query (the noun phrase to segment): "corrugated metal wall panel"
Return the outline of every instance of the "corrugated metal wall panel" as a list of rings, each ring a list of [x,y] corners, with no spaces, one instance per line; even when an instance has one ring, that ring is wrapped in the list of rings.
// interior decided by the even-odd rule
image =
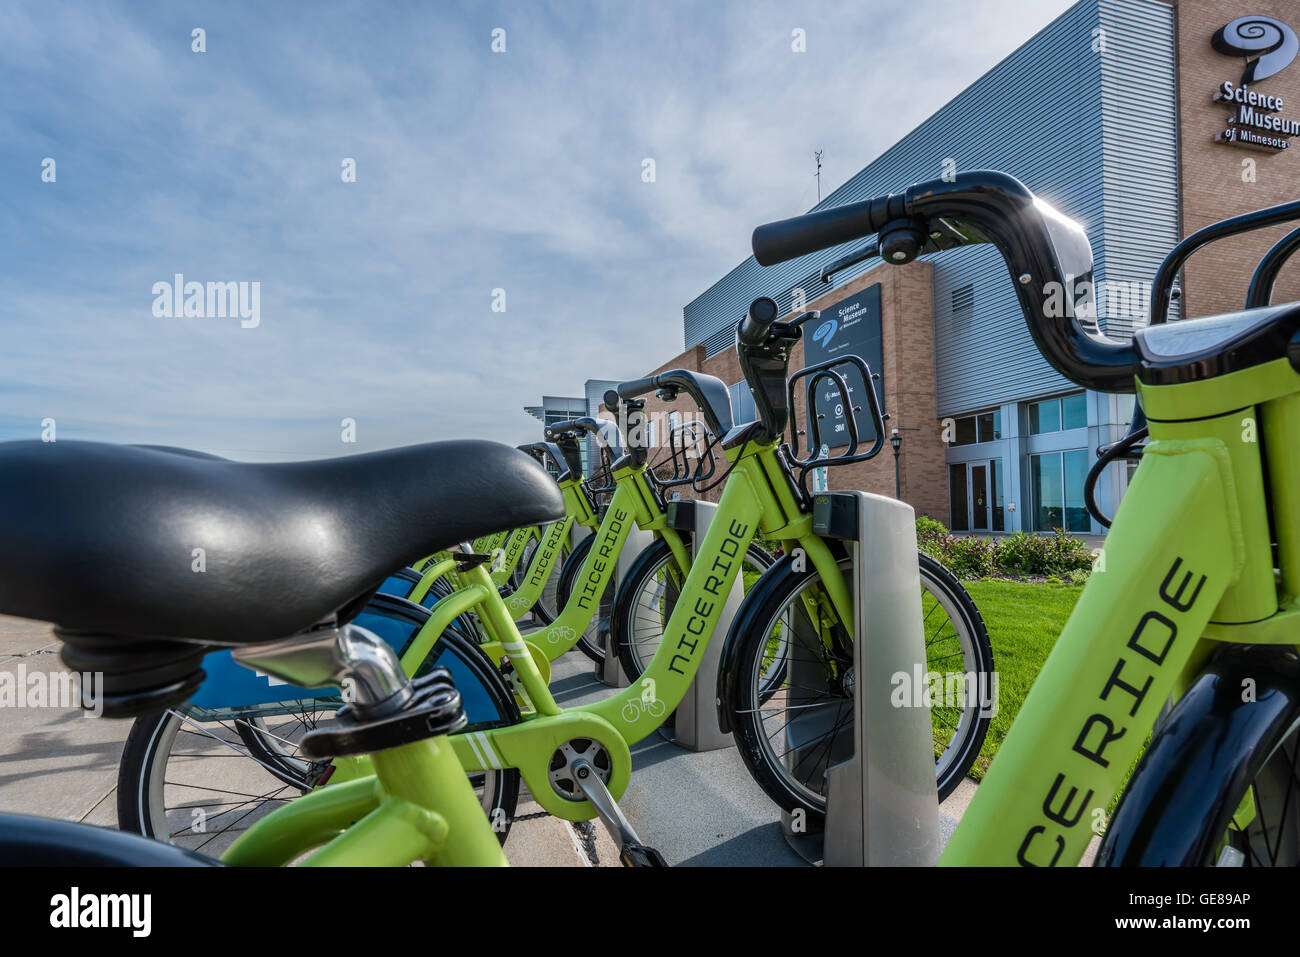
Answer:
[[[1086,0],[1077,4],[825,199],[817,208],[837,206],[905,188],[908,184],[942,175],[944,158],[951,157],[959,169],[996,168],[1008,171],[1087,228],[1094,247],[1098,279],[1115,278],[1148,278],[1169,244],[1164,241],[1177,209],[1172,12],[1159,0]],[[934,255],[936,380],[940,416],[1068,389],[1070,384],[1047,365],[1029,339],[1006,268],[992,249],[965,249]],[[811,300],[825,289],[817,277],[820,268],[856,246],[851,243],[766,269],[750,258],[684,308],[685,345],[708,341],[720,352],[720,331],[736,322],[755,295],[771,295],[787,309],[797,287]],[[1148,142],[1130,143],[1140,118],[1126,113],[1120,87],[1148,106],[1140,121],[1161,131]],[[952,316],[952,289],[973,284],[975,305],[970,315]],[[879,263],[872,260],[835,277],[842,284]],[[1106,29],[1106,51],[1094,52],[1094,30]],[[1154,232],[1133,227],[1150,217],[1159,220]],[[1113,190],[1116,212],[1107,208]]]
[[[735,347],[737,341],[735,325],[729,323],[704,340],[705,354],[707,358]]]
[[[1178,144],[1176,121],[1176,51],[1173,8],[1166,3],[1101,0],[1098,11],[1106,42],[1102,60],[1104,232],[1106,249],[1101,278],[1123,291],[1130,308],[1111,315],[1099,312],[1108,335],[1127,338],[1145,323],[1149,302],[1149,282],[1163,258],[1179,239]]]

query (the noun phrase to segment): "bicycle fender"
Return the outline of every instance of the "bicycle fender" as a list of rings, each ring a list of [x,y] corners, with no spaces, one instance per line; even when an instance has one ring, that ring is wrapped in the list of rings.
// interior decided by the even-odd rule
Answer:
[[[1300,719],[1300,657],[1294,648],[1269,645],[1223,645],[1211,657],[1153,737],[1130,780],[1097,854],[1096,866],[1197,866],[1213,854],[1238,805],[1230,797],[1255,777],[1275,747]]]

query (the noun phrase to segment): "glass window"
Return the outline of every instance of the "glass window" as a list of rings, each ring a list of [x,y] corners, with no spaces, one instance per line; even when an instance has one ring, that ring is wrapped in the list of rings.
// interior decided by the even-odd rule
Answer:
[[[969,467],[969,480],[971,492],[971,505],[972,531],[989,531],[989,469],[985,463],[972,463]]]
[[[1053,399],[1035,403],[1029,405],[1029,434],[1039,434],[1060,431],[1060,399]]]
[[[1029,404],[1028,413],[1030,434],[1041,434],[1086,427],[1087,420],[1086,396],[1083,392],[1069,396]]]
[[[950,528],[954,531],[969,531],[969,519],[967,497],[967,468],[966,463],[949,465],[950,479],[950,507],[951,517]]]
[[[1045,453],[1030,456],[1031,476],[1031,489],[1033,497],[1033,528],[1037,531],[1050,531],[1060,527],[1068,531],[1087,533],[1092,529],[1084,500],[1083,489],[1089,467],[1087,450],[1072,450],[1064,452]]]
[[[1031,486],[1034,504],[1033,517],[1033,528],[1039,531],[1048,531],[1062,526],[1063,510],[1063,490],[1060,453],[1048,453],[1030,456]]]
[[[1117,401],[1118,415],[1118,421],[1123,424],[1128,424],[1132,422],[1135,405],[1135,396],[1131,394],[1119,394],[1114,397]]]
[[[1084,499],[1083,490],[1089,468],[1088,455],[1085,450],[1071,450],[1063,453],[1063,468],[1065,487],[1064,497],[1065,507],[1065,530],[1075,532],[1086,532],[1090,530],[1090,522]]]
[[[1087,427],[1086,395],[1082,393],[1064,397],[1061,401],[1062,409],[1062,429],[1066,430]]]
[[[965,445],[974,444],[977,440],[977,436],[976,425],[974,417],[967,416],[956,420],[956,431],[953,445]]]
[[[1000,439],[1002,435],[1000,417],[1000,410],[981,414],[976,417],[977,429],[978,436],[977,441],[982,443]]]
[[[991,459],[990,464],[991,508],[991,526],[994,531],[1005,531],[1003,476],[1002,459]]]

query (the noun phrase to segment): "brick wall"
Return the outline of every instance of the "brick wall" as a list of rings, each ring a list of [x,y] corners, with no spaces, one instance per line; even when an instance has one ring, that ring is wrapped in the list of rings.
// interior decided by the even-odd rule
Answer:
[[[1290,139],[1290,149],[1275,151],[1215,143],[1214,137],[1235,110],[1212,96],[1224,79],[1240,85],[1245,59],[1223,55],[1210,45],[1213,34],[1233,18],[1256,13],[1279,19],[1300,31],[1300,2],[1289,0],[1174,0],[1178,51],[1180,170],[1182,193],[1182,230],[1184,236],[1216,221],[1267,206],[1300,199],[1300,137]],[[1233,311],[1243,306],[1251,272],[1269,246],[1300,222],[1213,244],[1190,259],[1185,276],[1184,315],[1190,317]],[[1300,59],[1281,72],[1250,87],[1261,94],[1282,96],[1285,102],[1281,115],[1300,120]],[[1300,264],[1294,260],[1282,271],[1274,297],[1275,302],[1300,300]],[[1243,160],[1254,159],[1254,182],[1243,181]]]
[[[901,267],[881,266],[809,302],[809,309],[820,309],[878,282],[882,287],[882,338],[886,410],[891,415],[885,429],[900,428],[903,441],[899,462],[902,497],[919,512],[947,521],[947,476],[945,453],[936,416],[930,264],[917,262]],[[892,496],[895,488],[894,456],[889,444],[872,460],[829,469],[828,479],[831,489],[855,489]],[[647,375],[680,368],[712,375],[729,385],[742,380],[737,353],[731,348],[705,359],[703,346],[697,346],[650,370]],[[652,395],[647,397],[646,412],[656,417],[677,410],[686,421],[696,410],[687,396],[669,404]],[[797,343],[792,354],[790,369],[797,370],[803,367],[803,342]],[[800,428],[805,424],[802,397],[798,398],[792,419]],[[715,489],[704,496],[716,502],[720,490]]]

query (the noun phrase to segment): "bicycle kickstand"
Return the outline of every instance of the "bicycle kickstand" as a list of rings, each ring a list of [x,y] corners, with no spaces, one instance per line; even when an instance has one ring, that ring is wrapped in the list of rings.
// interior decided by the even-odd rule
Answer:
[[[667,863],[657,850],[641,843],[637,835],[592,765],[586,759],[574,762],[573,769],[579,788],[592,805],[618,847],[620,860],[626,867],[668,867]]]

